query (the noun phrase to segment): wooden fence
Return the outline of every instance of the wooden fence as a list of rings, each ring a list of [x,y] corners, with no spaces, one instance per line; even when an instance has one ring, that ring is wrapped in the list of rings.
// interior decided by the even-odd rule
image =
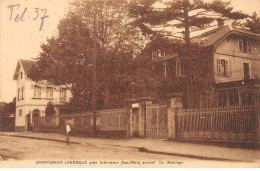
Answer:
[[[87,132],[91,132],[93,127],[93,113],[90,112],[88,113],[73,114],[67,115],[57,115],[49,117],[39,117],[34,119],[34,130],[37,131],[51,131],[49,132],[58,131],[65,131],[65,126],[67,123],[71,123],[73,132],[80,132],[84,133]],[[125,131],[125,133],[128,129],[128,117],[129,109],[125,108],[121,108],[119,109],[105,110],[101,110],[97,111],[97,118],[96,123],[98,132],[99,131]]]
[[[213,140],[241,142],[252,142],[257,141],[258,119],[260,112],[260,107],[247,106],[249,107],[242,106],[244,107],[223,108],[201,109],[179,109],[176,116],[176,124],[177,138],[182,139],[189,139]]]

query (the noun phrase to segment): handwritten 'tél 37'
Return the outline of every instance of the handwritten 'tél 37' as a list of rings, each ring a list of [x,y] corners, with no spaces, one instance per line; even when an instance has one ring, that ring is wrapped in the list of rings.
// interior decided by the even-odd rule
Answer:
[[[6,8],[10,9],[10,16],[9,20],[14,20],[16,22],[21,22],[25,21],[25,19],[30,17],[30,15],[26,15],[27,9],[27,7],[24,7],[23,10],[19,10],[21,5],[20,4],[16,4],[14,5],[10,5]],[[41,21],[40,28],[39,26],[39,31],[42,31],[42,27],[43,29],[45,19],[49,17],[47,14],[47,9],[35,8],[34,9],[34,14],[33,18],[34,22],[36,20],[40,17]]]

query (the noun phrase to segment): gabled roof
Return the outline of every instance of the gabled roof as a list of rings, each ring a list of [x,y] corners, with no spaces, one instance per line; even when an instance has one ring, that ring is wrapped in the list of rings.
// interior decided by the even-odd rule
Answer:
[[[228,25],[218,28],[214,29],[210,31],[204,33],[193,38],[191,39],[192,43],[197,43],[202,46],[204,47],[213,46],[217,45],[219,42],[228,36],[232,34],[237,35],[250,37],[255,39],[259,39],[260,37],[260,35],[256,34],[253,33],[243,29],[237,27],[233,25]]]
[[[15,72],[13,78],[13,80],[17,80],[18,76],[19,73],[18,73],[21,67],[22,67],[25,73],[28,73],[31,67],[36,64],[36,61],[30,60],[28,60],[20,59],[17,64]]]

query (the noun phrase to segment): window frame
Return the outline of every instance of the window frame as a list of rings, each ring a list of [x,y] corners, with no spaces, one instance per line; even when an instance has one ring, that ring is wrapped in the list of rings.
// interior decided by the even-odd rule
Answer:
[[[21,117],[22,117],[22,109],[19,109],[19,111],[18,116]]]
[[[211,96],[211,92],[207,91],[204,91],[200,93],[200,104],[199,102],[200,108],[210,108],[211,106],[211,100],[212,102]]]
[[[34,89],[33,96],[34,99],[40,99],[41,97],[41,87],[37,85],[34,85]],[[36,88],[37,88],[39,92],[36,94]]]
[[[66,102],[67,94],[67,89],[65,88],[61,88],[60,91],[60,101],[62,102]],[[63,97],[63,95],[64,95],[64,96]]]
[[[18,91],[17,100],[20,101],[20,88],[18,88]]]
[[[24,98],[24,86],[22,86],[21,91],[21,100],[25,99]]]
[[[230,77],[230,72],[229,68],[230,66],[229,67],[230,64],[228,60],[223,58],[219,58],[221,59],[217,59],[217,75],[220,76],[226,77]]]
[[[186,76],[185,71],[185,63],[181,60],[178,58],[176,61],[176,76],[181,77],[182,77]]]
[[[53,87],[46,87],[46,98],[49,99],[53,99]],[[51,96],[48,96],[48,92],[50,92],[47,90],[51,90]]]
[[[243,64],[243,78],[246,80],[251,78],[250,62],[249,64],[249,62],[245,62],[244,60]],[[248,78],[245,77],[245,65],[244,64],[248,64]]]
[[[240,39],[238,40],[239,52],[246,53],[252,53],[252,43],[250,41],[242,39]]]
[[[218,106],[221,107],[225,107],[229,104],[227,104],[228,102],[227,93],[226,89],[222,89],[224,90],[220,90],[216,91],[219,93],[217,93],[218,99]]]
[[[237,88],[233,88],[231,89],[227,89],[228,103],[229,106],[239,106],[239,89]]]

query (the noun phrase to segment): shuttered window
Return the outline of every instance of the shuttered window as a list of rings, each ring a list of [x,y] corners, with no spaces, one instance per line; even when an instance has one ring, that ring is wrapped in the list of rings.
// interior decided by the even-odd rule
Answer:
[[[251,48],[252,45],[250,44],[252,43],[246,40],[240,40],[238,41],[239,43],[239,50],[240,52],[251,53],[252,47]]]
[[[231,73],[229,67],[230,69],[230,63],[227,63],[229,62],[225,59],[217,59],[217,74],[220,76],[224,76],[228,77],[226,76],[231,76]]]

